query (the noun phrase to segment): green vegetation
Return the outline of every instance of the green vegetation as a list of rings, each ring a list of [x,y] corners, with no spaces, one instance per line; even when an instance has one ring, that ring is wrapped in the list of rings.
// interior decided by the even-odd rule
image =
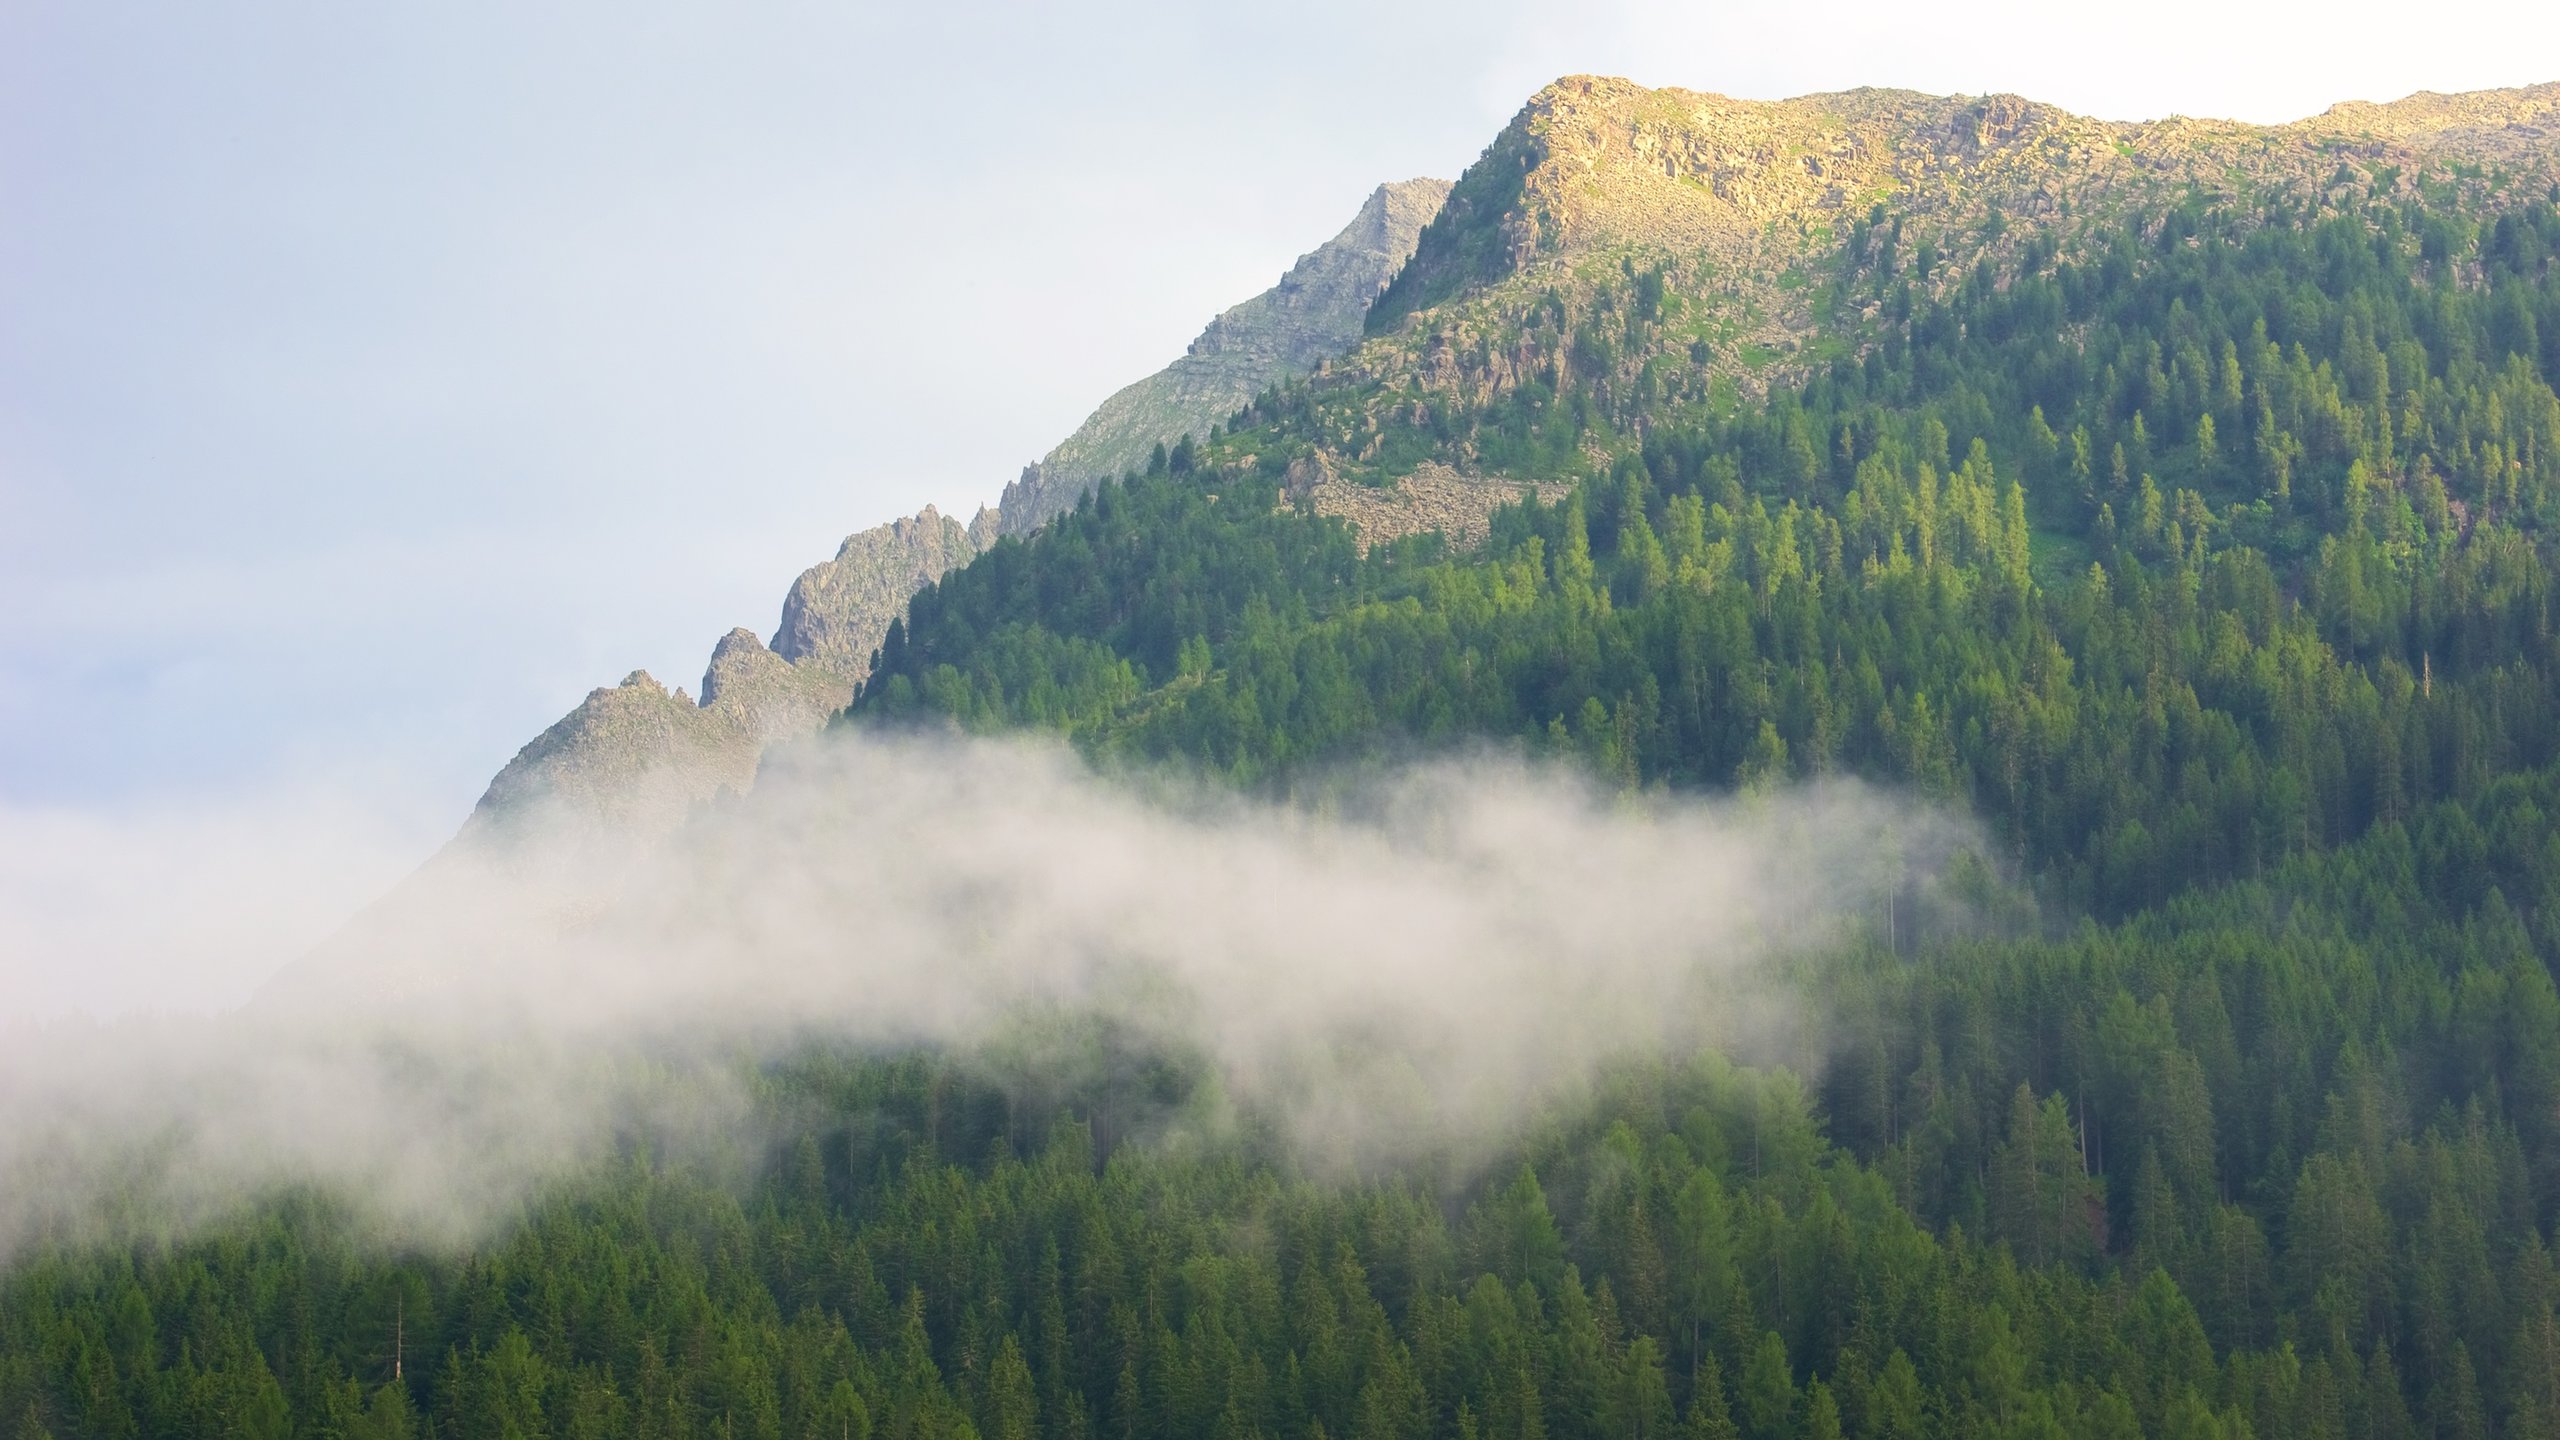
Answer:
[[[2245,876],[2553,759],[2560,743],[2544,537],[2560,508],[2560,403],[2540,374],[2560,364],[2559,215],[2541,205],[2470,234],[2425,212],[2386,210],[2239,230],[2212,214],[2173,214],[2149,236],[2121,230],[2065,263],[2049,237],[2025,244],[2007,275],[1982,265],[1944,301],[1918,301],[1879,229],[1845,276],[1909,316],[1876,347],[1757,407],[1632,435],[1648,408],[1605,382],[1532,381],[1473,410],[1441,406],[1404,434],[1520,460],[1514,473],[1590,476],[1570,505],[1507,515],[1486,553],[1454,560],[1399,546],[1361,558],[1338,523],[1273,507],[1292,438],[1349,412],[1339,398],[1301,389],[1266,398],[1213,446],[1116,486],[1040,542],[1000,550],[919,596],[856,713],[885,718],[940,712],[974,728],[1055,725],[1100,752],[1207,765],[1250,784],[1384,744],[1495,735],[1577,755],[1628,784],[1727,784],[1766,722],[1802,774],[1849,771],[1919,786],[1995,817],[2057,903],[2126,915],[2209,879]],[[1214,657],[1204,684],[1158,692],[1195,636]],[[2059,585],[2037,580],[2038,555],[2095,557]]]
[[[951,1057],[816,1057],[768,1076],[768,1108],[796,1134],[743,1196],[630,1156],[469,1256],[376,1254],[323,1202],[281,1199],[197,1240],[42,1253],[0,1280],[0,1418],[22,1434],[1467,1437],[2531,1437],[2560,1433],[2560,669],[2552,573],[2560,531],[2560,215],[2547,196],[2480,213],[2352,196],[2325,210],[2184,207],[2134,223],[2008,236],[1970,259],[1875,214],[1807,282],[1836,314],[1875,309],[1877,342],[1746,403],[1661,330],[1682,277],[1629,263],[1595,296],[1519,296],[1527,369],[1508,384],[1425,394],[1354,376],[1278,390],[1027,541],[1006,541],[916,598],[848,722],[1057,730],[1101,761],[1175,765],[1278,791],[1320,766],[1420,747],[1489,742],[1565,759],[1627,789],[1711,790],[1846,773],[1920,791],[1983,816],[2024,892],[1967,920],[1915,899],[1795,976],[1831,1020],[1828,1061],[1803,1079],[1705,1057],[1621,1069],[1480,1172],[1311,1179],[1264,1137],[1170,1147],[1089,1092],[1033,1115]],[[1567,503],[1508,510],[1472,555],[1427,538],[1372,548],[1284,496],[1289,461],[1319,447],[1381,470],[1439,454],[1577,487]],[[1169,1126],[1199,1093],[1191,1059],[1113,1054]],[[1491,221],[1453,201],[1424,243],[1471,257]]]

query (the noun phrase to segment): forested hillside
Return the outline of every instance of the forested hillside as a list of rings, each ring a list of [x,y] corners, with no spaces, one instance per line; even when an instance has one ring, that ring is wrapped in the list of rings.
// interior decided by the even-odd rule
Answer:
[[[1801,1073],[1703,1056],[1631,1061],[1534,1117],[1491,1163],[1343,1177],[1307,1173],[1272,1133],[1170,1146],[1147,1121],[1201,1102],[1200,1057],[1089,1034],[1096,1078],[1034,1108],[965,1056],[813,1054],[763,1073],[761,1101],[788,1138],[743,1192],[635,1153],[528,1206],[522,1224],[474,1253],[380,1252],[327,1196],[286,1195],[204,1236],[44,1251],[0,1277],[0,1420],[32,1436],[860,1436],[1830,1440],[1830,1436],[2531,1437],[2560,1435],[2560,617],[2560,191],[2548,176],[2454,161],[2414,173],[2316,148],[2304,181],[2085,193],[2042,219],[1865,203],[1784,284],[1804,324],[1794,353],[1739,365],[1715,265],[1630,239],[1542,271],[1501,249],[1521,203],[1502,141],[1457,189],[1355,362],[1284,388],[920,593],[842,724],[1061,732],[1106,770],[1169,768],[1280,795],[1355,763],[1485,744],[1554,759],[1625,792],[1785,794],[1798,781],[1854,775],[1981,817],[1996,859],[1894,906],[1784,978],[1826,1021]],[[1352,483],[1389,484],[1421,461],[1572,487],[1569,501],[1504,510],[1477,551],[1418,536],[1372,546],[1292,493],[1292,465],[1321,454]]]

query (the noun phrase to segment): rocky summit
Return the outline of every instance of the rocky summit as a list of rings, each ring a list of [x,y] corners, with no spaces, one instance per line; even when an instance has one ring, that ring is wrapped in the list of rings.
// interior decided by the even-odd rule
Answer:
[[[1388,388],[1480,400],[1556,371],[1611,370],[1624,386],[1653,366],[1657,389],[1721,376],[1746,395],[1801,373],[1817,351],[1853,355],[1877,338],[1884,296],[1847,294],[1820,282],[1837,263],[1865,261],[1918,284],[1920,298],[1946,293],[2039,243],[2067,256],[2128,215],[2171,207],[2321,205],[2348,191],[2444,199],[2552,180],[2560,85],[2338,105],[2318,116],[2276,127],[2182,117],[2139,123],[2105,122],[2012,95],[1940,96],[1873,88],[1765,102],[1579,75],[1539,91],[1466,172],[1418,239],[1413,257],[1366,315],[1373,338],[1343,369]]]

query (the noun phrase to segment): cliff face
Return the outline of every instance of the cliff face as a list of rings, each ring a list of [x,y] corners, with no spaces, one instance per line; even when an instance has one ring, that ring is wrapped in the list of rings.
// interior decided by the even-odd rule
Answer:
[[[833,559],[804,571],[786,598],[772,650],[785,661],[820,669],[858,684],[890,625],[917,591],[952,569],[963,567],[994,539],[999,519],[986,508],[966,527],[929,506],[917,515],[848,536]]]
[[[1077,430],[1005,490],[1000,507],[1003,534],[1024,535],[1070,509],[1101,480],[1144,466],[1153,448],[1225,421],[1247,402],[1275,383],[1309,373],[1357,344],[1369,306],[1413,253],[1416,240],[1450,191],[1447,181],[1416,179],[1379,186],[1340,234],[1298,260],[1274,288],[1217,316],[1176,362],[1112,395]]]

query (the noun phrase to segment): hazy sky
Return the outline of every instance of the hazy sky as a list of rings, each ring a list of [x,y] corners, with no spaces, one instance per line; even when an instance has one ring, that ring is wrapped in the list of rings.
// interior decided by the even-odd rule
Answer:
[[[2024,93],[2113,118],[2188,111],[2277,121],[2350,99],[2560,79],[2560,20],[2547,3],[2046,5],[1756,4],[834,5],[185,3],[0,1],[0,946],[58,933],[24,920],[33,893],[73,932],[121,923],[102,866],[140,884],[154,855],[220,849],[223,818],[255,806],[329,815],[363,840],[322,844],[292,904],[327,909],[440,840],[509,753],[593,687],[637,666],[694,685],[712,639],[736,623],[770,633],[789,580],[847,533],[932,501],[966,512],[1069,430],[1103,394],[1171,358],[1211,313],[1258,290],[1341,224],[1378,180],[1458,172],[1541,82],[1582,70],[1758,97],[1867,84]]]

